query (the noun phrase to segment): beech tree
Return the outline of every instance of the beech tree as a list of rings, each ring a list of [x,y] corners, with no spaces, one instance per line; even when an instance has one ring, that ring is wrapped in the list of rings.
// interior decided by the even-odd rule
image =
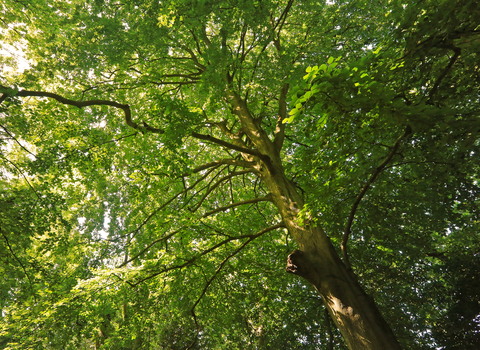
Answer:
[[[1,287],[4,295],[1,341],[5,348],[177,349],[182,348],[311,348],[388,349],[472,346],[478,338],[478,303],[472,290],[459,300],[440,297],[468,283],[443,277],[478,257],[478,172],[480,12],[475,1],[378,1],[172,1],[37,1],[28,3],[9,1],[2,14],[4,43],[19,48],[28,64],[22,73],[15,58],[5,56],[0,98],[2,134],[9,147],[3,147],[2,254],[10,279]],[[458,334],[469,334],[461,343],[438,320],[456,314],[452,304],[469,305],[468,323],[458,325]],[[475,266],[464,275],[475,276]]]

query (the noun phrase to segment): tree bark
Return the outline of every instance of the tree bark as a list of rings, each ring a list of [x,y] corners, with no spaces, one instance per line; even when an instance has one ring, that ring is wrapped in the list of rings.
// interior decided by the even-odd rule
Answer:
[[[401,348],[393,332],[379,311],[372,298],[366,294],[352,271],[345,266],[325,232],[319,225],[309,224],[299,224],[299,214],[304,205],[303,199],[296,190],[295,186],[286,176],[283,167],[280,153],[281,143],[272,141],[263,129],[258,121],[252,117],[246,102],[236,92],[230,91],[227,95],[227,100],[230,104],[233,112],[241,122],[242,130],[247,136],[255,147],[255,152],[241,153],[247,161],[256,161],[255,170],[270,193],[270,198],[282,217],[284,224],[300,248],[288,256],[287,271],[302,277],[311,283],[322,297],[330,315],[342,334],[350,350],[400,350]]]
[[[349,348],[353,350],[396,350],[401,348],[391,329],[380,313],[373,299],[364,292],[353,272],[344,265],[329,239],[321,227],[313,224],[303,226],[299,224],[298,215],[304,203],[292,183],[288,181],[281,168],[277,167],[272,175],[267,168],[262,173],[262,179],[265,184],[272,194],[273,202],[281,214],[285,225],[300,248],[289,255],[287,263],[287,271],[302,277],[311,283],[322,297],[330,315],[342,334]]]

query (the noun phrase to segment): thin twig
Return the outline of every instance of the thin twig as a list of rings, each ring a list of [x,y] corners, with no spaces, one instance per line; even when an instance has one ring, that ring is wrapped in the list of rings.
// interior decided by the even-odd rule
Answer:
[[[188,260],[182,264],[168,267],[164,267],[161,271],[156,272],[135,282],[129,282],[130,285],[134,287],[143,282],[152,278],[170,271],[183,268],[193,264],[196,260],[210,253],[220,247],[232,241],[245,239],[246,238],[253,239],[258,237],[265,233],[277,228],[284,227],[283,221],[279,224],[271,226],[255,234],[251,235],[243,235],[226,239],[216,244],[208,249],[193,257]]]
[[[200,328],[194,310],[199,303],[214,280],[217,277],[221,270],[228,261],[230,259],[240,252],[242,249],[252,241],[268,232],[284,227],[283,221],[281,223],[269,227],[264,229],[253,235],[250,235],[248,240],[245,242],[238,248],[224,259],[217,268],[215,272],[207,282],[202,291],[200,295],[192,307],[191,312],[198,330]]]
[[[0,125],[9,136],[23,149],[28,153],[34,157],[36,158],[35,154],[34,154],[27,149],[11,134],[5,126],[1,125]]]
[[[130,137],[135,136],[139,134],[138,132],[133,132],[135,133],[128,134],[115,139],[108,140],[96,145],[92,145],[92,146],[79,150],[82,152],[86,152],[94,148],[98,147],[98,148],[102,146],[103,145],[110,143],[114,143]]]
[[[0,232],[3,237],[8,248],[15,259],[18,262],[22,269],[29,282],[32,293],[32,295],[34,298],[36,304],[36,295],[34,290],[33,289],[33,284],[29,275],[27,272],[25,267],[21,261],[17,256],[13,250],[13,249],[11,246],[7,237],[0,228]]]
[[[126,265],[136,259],[140,256],[145,253],[154,245],[160,242],[167,240],[185,228],[187,226],[184,226],[172,232],[153,241],[149,244],[144,249],[134,256],[127,260],[127,259],[119,266],[118,267],[120,268]]]
[[[207,217],[216,213],[223,211],[225,211],[231,208],[243,205],[250,204],[267,201],[272,201],[272,195],[270,194],[265,195],[267,196],[252,199],[238,202],[232,203],[226,206],[220,207],[204,214],[202,217]]]
[[[212,169],[211,169],[204,175],[193,184],[187,188],[179,192],[178,193],[152,212],[147,218],[145,218],[143,222],[133,231],[130,233],[133,233],[132,239],[136,236],[142,227],[152,218],[159,212],[162,210],[182,194],[187,192],[193,188],[200,182],[206,178],[210,173],[220,166],[220,164],[218,165],[212,166]]]
[[[195,206],[192,211],[194,212],[200,208],[200,207],[208,196],[218,187],[224,182],[236,176],[238,176],[253,172],[250,170],[242,170],[244,171],[233,172],[221,178],[207,189],[203,196],[200,199]]]
[[[1,155],[0,156],[1,158],[5,160],[9,163],[15,167],[15,168],[25,180],[29,186],[35,194],[37,198],[41,201],[41,197],[40,196],[33,186],[18,166],[14,163],[8,159]]]

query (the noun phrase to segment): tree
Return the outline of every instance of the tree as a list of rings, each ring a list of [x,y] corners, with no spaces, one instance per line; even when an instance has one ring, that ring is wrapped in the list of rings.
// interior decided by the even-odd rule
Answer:
[[[297,248],[287,257],[287,271],[300,276],[314,286],[349,349],[400,349],[400,344],[374,302],[357,281],[358,275],[392,322],[399,314],[387,310],[396,297],[389,293],[393,281],[401,281],[399,305],[421,308],[422,295],[412,296],[411,281],[424,288],[436,277],[432,269],[440,263],[428,256],[448,249],[457,236],[478,248],[475,230],[477,212],[478,132],[478,80],[478,11],[474,1],[417,3],[348,1],[322,4],[315,1],[182,1],[107,2],[93,1],[11,3],[12,11],[4,20],[6,36],[26,40],[25,54],[33,66],[22,74],[10,74],[2,78],[2,127],[21,148],[35,154],[16,166],[37,183],[63,199],[66,207],[58,216],[80,224],[70,232],[82,249],[67,248],[74,273],[66,268],[58,273],[68,297],[56,291],[34,303],[39,308],[54,304],[53,313],[21,319],[33,304],[18,303],[8,311],[7,328],[21,323],[24,328],[41,324],[39,334],[20,341],[9,332],[9,344],[30,342],[44,347],[87,346],[92,340],[97,348],[146,348],[152,344],[168,348],[217,348],[223,340],[229,349],[251,334],[257,347],[272,347],[275,341],[264,329],[274,329],[262,289],[272,299],[272,287],[264,278],[270,278],[289,298],[309,292],[278,274],[278,265],[293,240]],[[249,295],[241,291],[247,275],[254,280],[250,303],[264,306],[242,319],[247,331],[233,331],[222,339],[204,319],[217,320],[206,311],[217,310],[229,324],[240,323],[224,312],[220,295]],[[394,329],[404,347],[431,346],[435,341],[413,339],[402,327],[407,318]],[[418,323],[438,317],[438,309],[425,307]],[[333,330],[318,343],[334,345]],[[61,329],[61,323],[70,325],[59,337],[47,332]],[[327,324],[323,312],[312,313],[319,323]],[[82,254],[91,255],[81,263],[72,264]],[[44,244],[34,239],[32,251]],[[121,332],[134,335],[127,340]]]

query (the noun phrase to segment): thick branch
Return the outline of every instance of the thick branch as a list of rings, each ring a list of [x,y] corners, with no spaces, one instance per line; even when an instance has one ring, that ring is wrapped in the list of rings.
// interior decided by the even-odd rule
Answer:
[[[277,121],[275,132],[274,143],[276,149],[280,152],[281,148],[282,148],[285,136],[285,129],[286,125],[283,121],[286,119],[287,111],[287,107],[286,98],[289,88],[289,84],[285,83],[282,88],[280,94]]]
[[[197,67],[204,71],[206,70],[206,67],[202,64],[199,61],[197,57],[193,51],[189,48],[186,46],[182,45],[181,48],[188,52],[190,54],[191,58]],[[198,49],[200,49],[199,46]],[[200,50],[199,51],[201,54]]]
[[[194,173],[201,171],[213,166],[222,165],[228,165],[237,166],[245,168],[252,168],[254,164],[253,162],[248,162],[240,160],[234,159],[222,159],[220,160],[205,164],[194,169],[191,171]]]
[[[236,115],[240,121],[244,132],[256,148],[257,149],[252,151],[256,153],[247,153],[258,157],[265,165],[271,174],[275,174],[276,170],[274,164],[275,160],[279,161],[278,156],[279,152],[276,150],[274,145],[266,133],[253,117],[250,112],[246,103],[235,91],[229,90],[227,93],[227,101],[232,108],[232,113]]]
[[[292,6],[294,1],[293,0],[289,0],[288,4],[287,5],[283,11],[277,22],[273,27],[273,31],[277,30],[277,35],[276,39],[274,36],[273,40],[275,47],[280,54],[282,50],[280,42],[280,36],[282,28],[285,22],[289,12]]]
[[[241,130],[237,133],[233,133],[232,131],[228,129],[226,121],[225,121],[218,123],[213,124],[218,127],[222,133],[228,137],[236,146],[247,148],[246,144],[245,143],[242,139],[243,132]]]
[[[357,208],[362,199],[371,185],[375,180],[380,173],[390,161],[396,152],[400,144],[402,139],[406,136],[411,133],[411,128],[407,126],[407,129],[395,142],[392,148],[383,161],[375,170],[366,183],[365,183],[352,206],[350,214],[347,221],[342,240],[341,247],[345,264],[347,268],[351,268],[351,265],[349,261],[347,249],[347,244],[351,231],[351,229]]]
[[[294,1],[293,0],[289,0],[288,4],[287,5],[283,11],[277,22],[274,27],[274,30],[276,30],[278,26],[278,31],[279,34],[285,22],[289,12],[292,6]]]
[[[263,154],[257,150],[243,147],[235,145],[209,135],[199,134],[194,131],[191,135],[196,138],[218,144],[230,149],[238,151],[242,153],[252,155],[258,157],[267,167],[272,174],[275,172],[272,162],[271,158],[267,155]]]
[[[179,87],[185,85],[189,85],[198,83],[197,82],[196,80],[184,81],[164,81],[161,80],[157,81],[150,81],[149,83],[159,86],[164,85],[175,85]],[[176,89],[172,89],[168,91],[173,91]]]
[[[39,91],[20,90],[14,95],[21,97],[45,97],[54,99],[63,104],[68,105],[74,106],[80,108],[91,106],[109,106],[114,107],[120,109],[124,112],[125,118],[126,123],[131,127],[142,132],[149,132],[161,134],[164,133],[164,130],[151,127],[147,123],[143,121],[143,126],[141,126],[133,121],[132,122],[131,110],[129,105],[125,104],[121,104],[117,102],[108,100],[97,100],[79,101],[68,99],[60,95],[54,93]],[[8,88],[0,85],[0,89],[8,90]],[[0,99],[0,102],[4,100],[3,95]]]
[[[243,130],[258,149],[265,154],[268,154],[270,149],[269,144],[271,144],[271,141],[265,133],[263,129],[258,125],[254,118],[251,114],[248,108],[246,101],[241,98],[234,90],[228,90],[227,93],[227,101],[232,108],[232,113],[236,115],[240,121],[242,126]]]
[[[225,158],[227,159],[222,159],[215,161],[203,164],[191,170],[180,175],[179,178],[183,178],[202,171],[213,167],[217,167],[221,165],[229,165],[241,167],[250,169],[254,172],[253,166],[256,164],[253,162],[249,162],[237,159],[229,158]],[[150,175],[165,176],[170,176],[166,173],[147,173]]]

